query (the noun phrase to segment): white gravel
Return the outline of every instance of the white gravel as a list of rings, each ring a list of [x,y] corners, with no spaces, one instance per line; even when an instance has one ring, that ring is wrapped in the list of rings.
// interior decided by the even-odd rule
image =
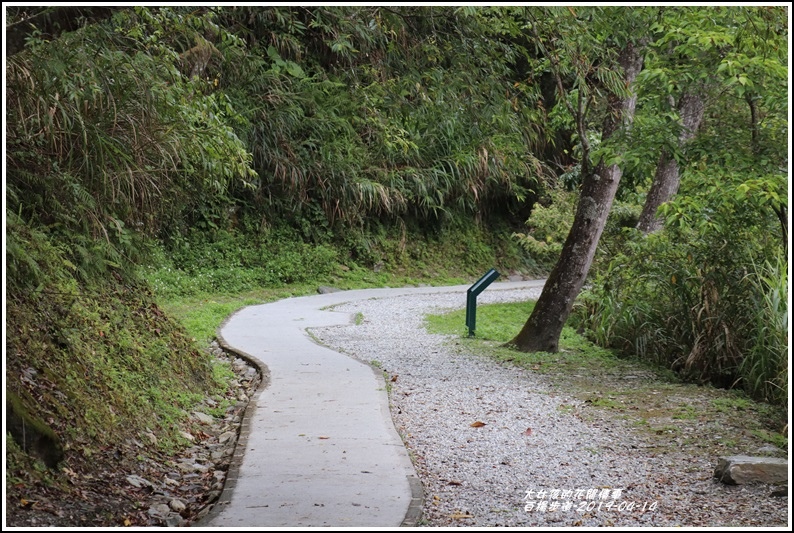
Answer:
[[[429,335],[423,326],[424,314],[465,307],[465,294],[453,293],[376,299],[337,306],[335,310],[363,314],[363,324],[312,329],[321,342],[368,363],[376,361],[389,380],[393,420],[408,448],[424,488],[424,524],[435,526],[756,526],[763,525],[784,526],[788,521],[787,498],[770,498],[768,487],[726,487],[711,480],[714,465],[667,454],[654,456],[645,442],[617,419],[581,420],[570,407],[580,403],[558,392],[542,375],[471,353],[453,336]],[[478,304],[538,298],[541,289],[488,290],[478,296]],[[471,427],[476,421],[486,425]]]

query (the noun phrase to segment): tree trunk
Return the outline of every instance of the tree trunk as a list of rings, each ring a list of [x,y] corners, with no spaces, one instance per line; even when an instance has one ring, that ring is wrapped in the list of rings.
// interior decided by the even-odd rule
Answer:
[[[656,215],[660,206],[671,199],[677,192],[680,182],[679,168],[676,160],[672,158],[667,150],[663,148],[651,187],[647,195],[643,209],[636,227],[645,234],[660,230],[663,222]],[[702,121],[705,109],[705,104],[702,94],[689,92],[683,95],[679,103],[679,116],[681,121],[682,129],[679,139],[679,145],[682,146],[694,136]]]
[[[616,165],[606,165],[602,160],[593,172],[584,176],[579,200],[572,227],[564,244],[560,258],[549,277],[531,315],[518,335],[508,344],[523,352],[539,351],[557,352],[561,332],[587,276],[622,174],[621,169]],[[605,141],[622,126],[628,126],[633,119],[636,102],[636,95],[621,99],[611,94],[609,101],[609,109],[601,137]],[[622,52],[619,60],[624,72],[624,80],[627,86],[631,85],[642,67],[643,60],[642,47],[629,44]]]

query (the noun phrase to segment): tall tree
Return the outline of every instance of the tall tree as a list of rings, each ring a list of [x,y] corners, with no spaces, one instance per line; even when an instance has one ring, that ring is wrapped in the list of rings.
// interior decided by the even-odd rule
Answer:
[[[687,155],[687,144],[697,135],[710,99],[737,97],[737,102],[748,107],[749,116],[743,128],[739,121],[735,129],[744,130],[747,138],[744,144],[751,148],[747,157],[760,160],[760,120],[765,110],[761,104],[779,89],[781,75],[784,31],[785,9],[752,7],[721,8],[706,7],[702,8],[666,8],[652,30],[659,36],[652,45],[652,61],[637,83],[645,88],[644,93],[652,93],[661,100],[677,101],[677,121],[670,129],[672,135],[677,136],[662,147],[656,172],[636,227],[645,234],[661,229],[662,222],[657,213],[659,207],[676,195],[680,182],[679,164]]]
[[[680,181],[679,166],[676,157],[666,148],[662,148],[655,174],[636,228],[645,233],[651,233],[661,228],[662,222],[656,214],[660,205],[670,199],[677,192]],[[681,129],[678,140],[679,148],[683,148],[686,142],[693,138],[699,127],[704,115],[706,104],[703,92],[692,91],[684,93],[678,104],[678,111]]]
[[[632,121],[636,104],[636,97],[632,85],[643,65],[646,38],[633,39],[641,26],[642,10],[582,10],[581,18],[570,8],[572,19],[562,11],[555,12],[557,17],[544,19],[554,25],[552,35],[542,35],[537,20],[532,21],[533,38],[548,59],[557,82],[560,97],[575,120],[581,148],[582,187],[574,220],[558,261],[551,273],[531,315],[520,332],[509,344],[522,351],[558,352],[560,334],[587,276],[622,175],[616,154],[608,149],[609,141],[618,139]],[[601,87],[607,90],[600,147],[594,168],[589,161],[591,154],[588,126],[588,113]],[[565,88],[565,75],[574,77],[573,89],[568,93]],[[608,35],[623,35],[622,39],[605,42]],[[567,44],[561,44],[563,34]]]

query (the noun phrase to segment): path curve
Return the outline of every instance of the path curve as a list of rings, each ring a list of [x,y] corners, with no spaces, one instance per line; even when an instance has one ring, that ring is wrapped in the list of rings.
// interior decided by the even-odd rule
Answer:
[[[356,290],[293,298],[242,308],[223,325],[218,335],[223,345],[255,361],[270,378],[260,389],[250,402],[224,492],[203,526],[216,527],[391,527],[416,524],[421,507],[421,488],[409,457],[391,419],[385,383],[379,370],[314,342],[306,328],[349,324],[353,316],[326,308],[346,302],[405,295],[460,292],[464,304],[468,285],[455,286]],[[495,282],[488,291],[543,286],[543,280],[516,282]]]

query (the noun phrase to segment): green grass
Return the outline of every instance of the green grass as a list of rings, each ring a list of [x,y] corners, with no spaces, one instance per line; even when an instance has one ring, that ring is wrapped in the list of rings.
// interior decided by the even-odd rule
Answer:
[[[465,325],[465,308],[447,313],[426,315],[425,324],[428,331],[432,333],[459,336],[463,345],[476,346],[498,360],[507,361],[523,366],[529,367],[538,372],[549,372],[572,371],[582,373],[595,364],[600,368],[613,366],[619,363],[612,351],[599,347],[580,335],[572,328],[567,326],[563,329],[560,340],[560,352],[553,354],[544,352],[524,353],[503,346],[518,333],[530,315],[535,305],[533,301],[484,305],[477,307],[477,326],[474,338],[468,337],[468,331]]]
[[[742,397],[737,395],[733,397],[719,398],[712,400],[713,406],[719,411],[727,413],[741,411],[745,411],[752,408],[754,404],[749,398]]]
[[[677,413],[672,416],[673,419],[684,420],[694,420],[698,418],[698,413],[696,408],[690,405],[686,405],[679,408]]]
[[[478,307],[476,313],[476,328],[475,335],[476,339],[505,343],[513,338],[527,319],[534,307],[534,301],[516,303],[484,305]],[[447,313],[426,316],[426,325],[429,332],[433,333],[469,336],[465,323],[466,314],[464,309]]]
[[[756,429],[751,431],[751,433],[762,440],[771,444],[781,449],[786,450],[788,447],[788,439],[785,434],[772,432],[762,429]]]
[[[200,346],[207,346],[216,336],[217,331],[224,321],[241,308],[270,302],[285,298],[315,294],[319,285],[327,284],[343,290],[384,287],[417,286],[421,284],[442,286],[469,283],[470,279],[450,276],[427,278],[385,273],[356,268],[347,270],[339,269],[332,279],[321,279],[314,282],[262,288],[240,292],[216,293],[212,294],[204,293],[186,296],[162,295],[158,296],[158,303],[167,314],[177,319]],[[363,323],[363,316],[354,318],[357,325]]]
[[[268,300],[263,296],[258,298],[252,295],[246,297],[226,296],[216,296],[200,295],[202,296],[180,298],[164,301],[160,304],[168,314],[177,318],[185,328],[190,336],[200,345],[207,346],[216,335],[216,331],[227,318],[242,307],[259,304]]]

